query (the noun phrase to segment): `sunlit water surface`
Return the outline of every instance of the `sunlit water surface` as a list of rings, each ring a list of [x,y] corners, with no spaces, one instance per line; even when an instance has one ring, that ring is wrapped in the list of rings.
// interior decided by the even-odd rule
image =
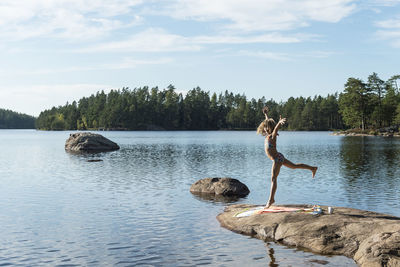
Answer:
[[[263,138],[252,132],[107,132],[100,133],[121,145],[120,151],[90,155],[75,155],[64,152],[64,143],[71,132],[56,132],[0,130],[0,204],[0,266],[194,266],[198,265],[229,266],[356,266],[353,261],[344,257],[331,257],[316,255],[233,233],[219,226],[216,217],[229,202],[202,199],[190,194],[189,189],[192,183],[206,177],[230,177],[237,178],[248,186],[251,192],[248,197],[234,203],[264,204],[268,196],[271,162],[263,153]],[[289,160],[320,166],[315,180],[311,179],[311,172],[282,168],[278,181],[277,204],[301,203],[340,206],[371,210],[400,216],[400,169],[400,139],[375,137],[338,137],[326,132],[281,132],[278,141],[278,148]],[[87,162],[94,159],[102,159],[98,162]]]

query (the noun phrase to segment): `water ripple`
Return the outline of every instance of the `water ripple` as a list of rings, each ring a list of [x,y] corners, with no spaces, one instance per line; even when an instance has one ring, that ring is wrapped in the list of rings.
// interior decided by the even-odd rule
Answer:
[[[220,227],[215,217],[227,205],[234,203],[265,203],[269,187],[271,161],[264,156],[263,140],[252,132],[107,132],[101,133],[120,144],[121,149],[115,152],[86,155],[72,155],[65,152],[63,146],[70,132],[13,131],[9,132],[0,131],[0,146],[4,152],[0,154],[0,202],[0,229],[2,236],[0,243],[0,266],[20,265],[83,266],[147,266],[187,266],[208,265],[217,266],[264,266],[269,263],[285,266],[298,264],[311,265],[326,261],[328,266],[355,266],[353,261],[342,257],[326,257],[286,248],[272,243],[266,247],[262,241],[235,234]],[[400,171],[396,166],[400,158],[400,143],[394,139],[388,144],[382,139],[349,139],[331,136],[326,133],[296,133],[282,132],[279,138],[279,148],[291,161],[320,165],[316,180],[311,179],[310,173],[300,170],[282,169],[279,178],[279,186],[276,198],[278,203],[303,203],[348,206],[385,212],[400,216],[400,195],[398,191]],[[204,199],[189,193],[189,186],[197,180],[206,177],[227,177],[238,178],[250,188],[251,193],[247,198],[226,200],[216,198]],[[87,160],[103,160],[94,163]]]

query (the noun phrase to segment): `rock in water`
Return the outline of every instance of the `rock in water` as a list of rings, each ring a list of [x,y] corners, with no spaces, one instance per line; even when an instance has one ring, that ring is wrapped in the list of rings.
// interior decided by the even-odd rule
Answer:
[[[247,186],[236,179],[230,178],[205,178],[198,181],[191,186],[190,191],[195,194],[211,194],[227,196],[238,196],[242,197],[248,195],[250,191]]]
[[[87,132],[80,132],[78,133],[70,134],[70,137],[66,140],[65,147],[65,151],[76,152],[101,152],[118,150],[120,147],[114,142],[102,136],[103,135]]]

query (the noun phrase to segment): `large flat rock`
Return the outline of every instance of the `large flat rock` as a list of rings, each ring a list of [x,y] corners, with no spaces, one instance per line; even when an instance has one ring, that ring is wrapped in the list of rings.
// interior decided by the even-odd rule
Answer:
[[[216,216],[222,226],[235,232],[256,237],[263,240],[269,241],[273,240],[286,245],[306,249],[320,254],[337,255],[344,255],[353,259],[361,266],[400,266],[400,218],[394,216],[349,208],[335,207],[333,214],[327,214],[327,207],[321,206],[325,214],[313,215],[309,213],[297,212],[264,213],[245,217],[235,217],[237,213],[247,208],[255,207],[254,205],[241,204],[226,207],[224,212]],[[280,206],[305,208],[310,207],[305,205],[278,205]]]

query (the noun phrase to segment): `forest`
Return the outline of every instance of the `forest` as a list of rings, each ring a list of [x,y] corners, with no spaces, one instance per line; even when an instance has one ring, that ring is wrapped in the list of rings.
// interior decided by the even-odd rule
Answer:
[[[397,82],[400,76],[394,76],[387,81],[380,80],[377,74],[373,73],[368,78],[367,82],[354,78],[349,78],[342,93],[331,94],[324,97],[319,95],[312,97],[290,97],[287,101],[278,103],[272,99],[268,100],[264,97],[257,99],[249,99],[243,94],[234,94],[228,91],[218,94],[203,90],[199,87],[190,90],[185,94],[179,93],[172,84],[163,89],[144,87],[130,89],[126,87],[116,90],[112,90],[107,94],[103,91],[70,103],[41,112],[36,121],[36,128],[44,130],[177,130],[190,130],[255,129],[263,119],[262,108],[268,105],[271,117],[278,119],[280,114],[287,118],[286,130],[331,130],[335,129],[381,127],[393,125],[400,122],[400,97]]]
[[[349,78],[345,84],[344,90],[339,97],[339,111],[346,126],[350,128],[363,130],[394,126],[398,127],[400,123],[400,98],[399,85],[400,75],[394,75],[386,81],[380,79],[377,73],[372,73],[368,78],[366,82],[361,79],[355,78]]]
[[[0,129],[35,129],[35,117],[24,114],[18,113],[10,110],[2,109],[0,107]]]
[[[158,129],[175,130],[209,130],[232,129],[255,129],[263,119],[262,108],[266,105],[270,107],[272,117],[279,118],[279,113],[287,116],[289,123],[288,128],[292,130],[324,130],[342,127],[342,123],[338,110],[337,95],[329,95],[325,97],[317,96],[313,98],[290,98],[284,103],[277,103],[272,99],[268,101],[264,98],[248,100],[244,94],[236,94],[226,91],[217,95],[216,93],[211,94],[198,87],[187,92],[185,96],[177,92],[175,87],[171,85],[164,89],[143,87],[134,89],[124,88],[120,90],[112,90],[107,94],[102,91],[88,97],[83,97],[77,102],[70,103],[41,112],[36,123],[37,129],[52,130],[82,130],[91,129],[126,130],[154,130]]]

